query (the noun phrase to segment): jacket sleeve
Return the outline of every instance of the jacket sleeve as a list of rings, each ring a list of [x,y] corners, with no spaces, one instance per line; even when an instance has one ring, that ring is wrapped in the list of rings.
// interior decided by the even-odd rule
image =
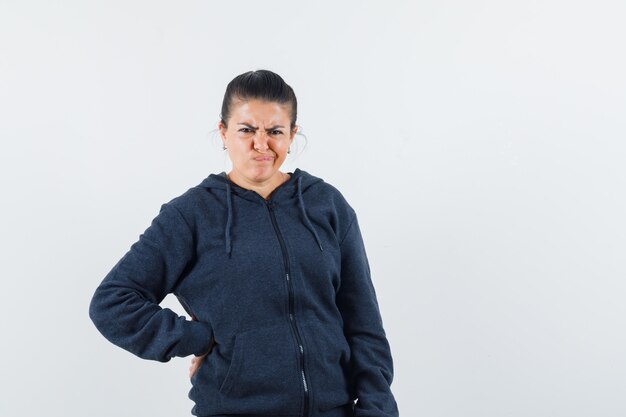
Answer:
[[[370,269],[356,214],[353,213],[352,222],[340,245],[341,253],[341,282],[336,300],[344,321],[344,332],[351,349],[351,379],[354,385],[358,399],[354,411],[354,417],[398,417],[399,413],[397,404],[390,388],[393,378],[393,361],[388,341],[385,333],[377,299],[370,273]]]
[[[166,362],[176,356],[200,355],[208,351],[213,333],[211,326],[206,323],[187,319],[168,308],[162,308],[158,305],[174,287],[185,269],[194,258],[193,236],[189,227],[179,210],[169,203],[162,205],[159,213],[153,220],[151,224],[105,277],[93,294],[89,308],[89,316],[101,334],[112,343],[144,359]]]

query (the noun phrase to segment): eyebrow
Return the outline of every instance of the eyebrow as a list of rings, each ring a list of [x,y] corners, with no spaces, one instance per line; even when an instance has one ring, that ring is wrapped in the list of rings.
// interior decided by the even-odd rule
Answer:
[[[238,123],[238,125],[244,125],[250,128],[254,129],[258,129],[259,128],[246,123]],[[278,128],[284,128],[284,126],[280,125],[276,125],[265,130],[272,130]]]

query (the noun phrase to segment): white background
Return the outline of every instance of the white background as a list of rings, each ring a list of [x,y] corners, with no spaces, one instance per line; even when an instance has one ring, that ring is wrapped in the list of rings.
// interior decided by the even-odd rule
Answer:
[[[626,195],[626,62],[624,50],[626,7],[624,1],[218,1],[0,1],[0,184],[2,191],[0,325],[0,416],[54,417],[165,417],[190,415],[188,356],[165,364],[142,360],[104,340],[88,318],[88,304],[97,285],[158,213],[159,206],[210,175],[231,168],[216,131],[225,85],[239,73],[264,68],[277,72],[294,88],[299,102],[299,123],[309,141],[300,136],[282,170],[304,169],[339,188],[358,213],[394,361],[393,389],[402,417],[626,416]],[[172,295],[162,304],[185,314]]]

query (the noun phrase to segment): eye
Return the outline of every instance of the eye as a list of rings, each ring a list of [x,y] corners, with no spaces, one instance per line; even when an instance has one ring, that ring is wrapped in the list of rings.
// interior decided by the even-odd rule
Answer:
[[[274,130],[270,132],[272,133],[270,134],[277,135],[282,134],[282,131],[278,130]]]
[[[239,129],[240,132],[247,133],[251,132],[251,129],[246,127]]]

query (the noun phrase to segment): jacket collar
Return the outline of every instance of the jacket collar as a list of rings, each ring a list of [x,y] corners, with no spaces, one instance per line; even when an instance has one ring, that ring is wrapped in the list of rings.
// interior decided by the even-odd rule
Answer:
[[[296,203],[300,208],[301,217],[303,222],[313,235],[321,251],[323,250],[320,238],[307,213],[305,201],[303,195],[309,187],[319,182],[324,182],[321,178],[316,177],[303,170],[296,168],[287,181],[276,187],[269,197],[267,201],[260,195],[252,190],[246,189],[232,182],[227,176],[226,172],[223,171],[218,174],[210,174],[199,186],[207,189],[215,188],[224,190],[227,210],[227,219],[225,225],[225,250],[230,258],[232,250],[233,200],[233,195],[261,204],[281,204],[291,200],[295,196],[297,199]]]

